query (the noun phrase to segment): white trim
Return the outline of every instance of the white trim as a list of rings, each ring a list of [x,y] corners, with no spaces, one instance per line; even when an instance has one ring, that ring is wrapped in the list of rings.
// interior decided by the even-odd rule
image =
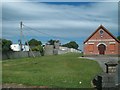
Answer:
[[[98,46],[97,47],[101,44],[105,45],[107,47],[106,43],[100,43],[96,45]]]
[[[87,41],[116,41],[113,39],[99,39],[95,40],[97,39],[94,39],[90,40]]]
[[[87,43],[90,44],[95,44],[93,43]]]
[[[109,44],[115,44],[117,42],[109,42]]]

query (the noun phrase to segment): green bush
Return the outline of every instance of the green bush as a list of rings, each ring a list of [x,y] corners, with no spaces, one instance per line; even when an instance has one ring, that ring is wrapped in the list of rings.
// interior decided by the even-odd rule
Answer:
[[[32,51],[40,51],[41,55],[43,56],[44,55],[44,51],[42,46],[39,45],[37,46],[32,47]]]
[[[10,47],[10,46],[12,43],[12,41],[6,39],[2,39],[2,52],[12,51]]]

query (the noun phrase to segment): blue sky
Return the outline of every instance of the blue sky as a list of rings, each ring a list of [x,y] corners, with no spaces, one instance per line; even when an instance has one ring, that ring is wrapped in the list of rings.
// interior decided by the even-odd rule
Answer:
[[[32,38],[36,38],[34,39],[40,40],[44,43],[51,39],[58,39],[60,40],[62,44],[66,43],[72,40],[76,41],[79,45],[81,50],[83,45],[82,45],[84,40],[98,28],[101,24],[105,26],[111,33],[117,37],[118,35],[118,3],[116,2],[68,2],[47,2],[43,3],[36,0],[36,2],[28,2],[30,1],[24,2],[27,0],[13,0],[13,2],[9,2],[6,0],[7,1],[2,3],[2,37],[13,41],[13,43],[17,43],[20,38],[20,28],[19,24],[21,20],[26,26],[23,26],[23,33],[25,37],[22,41],[29,40]],[[28,27],[34,28],[31,30]],[[42,32],[44,33],[39,33]]]

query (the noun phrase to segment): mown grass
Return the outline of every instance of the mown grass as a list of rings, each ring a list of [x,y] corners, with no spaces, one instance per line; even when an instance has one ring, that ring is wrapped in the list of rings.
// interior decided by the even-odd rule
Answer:
[[[3,72],[3,83],[15,83],[27,85],[38,86],[46,86],[54,88],[90,88],[91,86],[91,81],[95,75],[101,72],[102,71],[97,62],[85,59],[79,58],[77,57],[80,57],[80,54],[76,53],[70,53],[68,54],[51,56],[47,56],[32,58],[24,58],[20,59],[8,60],[2,62]],[[78,82],[82,82],[81,84]]]

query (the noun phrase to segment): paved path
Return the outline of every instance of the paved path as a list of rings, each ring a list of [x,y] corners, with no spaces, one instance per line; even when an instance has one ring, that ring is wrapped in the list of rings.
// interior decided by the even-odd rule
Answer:
[[[115,61],[117,63],[119,58],[117,57],[113,57],[103,56],[100,56],[96,57],[84,57],[88,59],[97,61],[103,70],[104,71],[106,71],[106,68],[105,63],[111,61]]]
[[[97,61],[102,69],[103,69],[104,72],[106,72],[106,68],[105,63],[111,61],[115,61],[117,63],[119,59],[120,61],[120,56],[119,58],[117,57],[112,57],[108,56],[110,57],[106,56],[99,56],[97,57],[79,57],[82,58],[87,58],[88,59]],[[116,78],[118,81],[116,81],[120,83],[120,63],[117,67]]]

